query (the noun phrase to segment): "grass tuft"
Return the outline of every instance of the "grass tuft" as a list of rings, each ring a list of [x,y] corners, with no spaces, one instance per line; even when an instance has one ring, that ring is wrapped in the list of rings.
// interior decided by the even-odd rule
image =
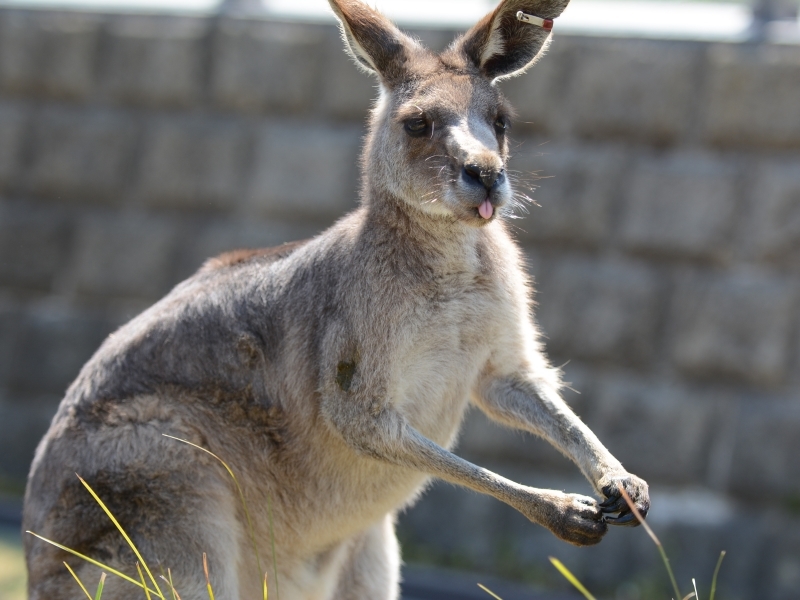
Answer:
[[[709,600],[714,600],[716,592],[717,582],[720,569],[723,560],[726,554],[725,550],[721,551],[721,552],[714,571],[713,575]]]
[[[572,585],[582,593],[587,600],[596,600],[595,598],[582,584],[567,568],[562,562],[553,557],[549,557],[549,559],[556,568]]]
[[[646,522],[626,491],[620,485],[618,488],[631,511],[657,547],[670,578],[675,593],[674,600],[700,600],[695,579],[691,579],[694,591],[682,597],[665,551],[660,541],[651,528]],[[550,556],[550,560],[563,576],[579,590],[589,600],[596,600],[569,570],[557,559]],[[722,551],[716,565],[713,576],[709,600],[714,600],[718,576],[722,561],[726,553]]]
[[[150,570],[138,549],[125,531],[111,512],[86,481],[76,474],[77,477],[110,519],[132,550],[144,569],[156,590],[155,594],[163,600],[166,600]],[[142,576],[142,586],[148,599],[150,600],[149,595],[150,591],[147,587]],[[137,569],[140,567],[137,563]]]
[[[123,573],[105,564],[95,560],[85,555],[71,549],[63,545],[48,539],[31,531],[25,531],[29,534],[64,551],[100,568],[108,571],[118,577],[135,585],[140,588],[143,588],[143,584],[139,582]],[[155,593],[152,589],[148,591]]]
[[[490,595],[497,600],[502,600],[502,598],[501,598],[482,584],[478,583],[478,587]]]
[[[241,487],[234,473],[227,463],[214,453],[209,450],[191,442],[177,437],[166,434],[161,434],[165,437],[186,444],[211,456],[222,464],[232,479],[237,489],[243,508],[247,522],[252,545],[253,547],[259,573],[264,572],[261,561],[255,537],[255,531],[247,504]],[[275,552],[275,540],[271,504],[269,497],[267,499],[273,555],[273,567],[274,571],[276,596],[280,598],[278,585],[277,564],[277,558]],[[266,600],[266,588],[264,588],[264,599]]]
[[[92,597],[80,579],[74,571],[67,562],[63,562],[64,565],[69,572],[75,580],[88,599],[89,600],[93,600]]]

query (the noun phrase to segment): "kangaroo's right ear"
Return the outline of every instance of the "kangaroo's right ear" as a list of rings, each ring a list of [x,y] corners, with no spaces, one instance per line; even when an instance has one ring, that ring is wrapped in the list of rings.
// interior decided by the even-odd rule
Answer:
[[[455,42],[455,47],[460,50],[491,80],[503,79],[520,74],[538,58],[550,39],[550,30],[537,25],[522,22],[517,16],[519,12],[543,19],[551,20],[560,15],[570,0],[502,0],[496,9],[484,18],[461,38]]]
[[[406,73],[405,65],[414,49],[419,47],[416,41],[403,33],[383,15],[358,0],[329,0],[330,5],[339,20],[347,51],[360,67],[366,71],[377,74],[388,87],[401,80]]]

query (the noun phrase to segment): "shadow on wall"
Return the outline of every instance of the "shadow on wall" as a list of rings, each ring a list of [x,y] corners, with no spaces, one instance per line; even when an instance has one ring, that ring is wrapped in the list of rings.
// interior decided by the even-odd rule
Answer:
[[[702,580],[721,549],[728,549],[728,598],[789,599],[800,584],[800,384],[798,322],[800,244],[800,47],[720,44],[558,36],[550,52],[529,75],[502,85],[520,114],[511,132],[516,144],[512,166],[538,205],[512,225],[529,258],[537,289],[538,315],[553,361],[566,366],[569,401],[628,468],[654,484],[653,520],[664,510],[663,529],[679,568]],[[0,476],[3,488],[18,486],[64,390],[103,338],[215,254],[232,248],[271,245],[315,234],[356,204],[358,149],[375,84],[349,65],[334,27],[223,18],[155,17],[1,9],[0,14]],[[408,556],[459,566],[477,566],[510,576],[550,581],[546,554],[560,555],[591,585],[611,590],[627,577],[621,565],[640,565],[645,578],[660,578],[658,559],[640,532],[613,532],[599,549],[573,552],[496,501],[437,485],[420,505],[401,519]],[[574,468],[545,444],[494,427],[476,415],[469,419],[461,442],[462,455],[529,483],[582,489]],[[444,47],[453,32],[419,32],[432,47]],[[759,515],[737,509],[758,502]]]

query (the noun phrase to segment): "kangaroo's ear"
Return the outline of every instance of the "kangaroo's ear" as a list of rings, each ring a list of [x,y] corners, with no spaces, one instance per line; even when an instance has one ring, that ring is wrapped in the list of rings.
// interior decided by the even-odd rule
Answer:
[[[511,77],[520,74],[536,60],[549,41],[550,30],[518,19],[516,14],[520,12],[544,19],[552,19],[560,15],[570,0],[503,0],[495,10],[484,18],[455,43],[467,56],[489,79],[494,80]]]
[[[400,80],[406,74],[405,65],[412,52],[419,47],[416,41],[403,33],[383,15],[358,0],[329,0],[330,5],[339,20],[347,51],[360,67],[369,72],[377,74],[385,84],[391,87],[393,83]]]

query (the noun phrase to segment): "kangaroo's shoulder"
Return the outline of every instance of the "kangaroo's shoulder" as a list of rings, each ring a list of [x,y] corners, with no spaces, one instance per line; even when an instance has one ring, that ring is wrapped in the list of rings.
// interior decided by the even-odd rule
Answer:
[[[288,256],[300,248],[308,244],[310,239],[288,242],[277,246],[255,249],[240,249],[229,251],[207,260],[201,267],[200,272],[209,272],[250,263],[257,262],[264,264],[268,264],[279,260]]]

